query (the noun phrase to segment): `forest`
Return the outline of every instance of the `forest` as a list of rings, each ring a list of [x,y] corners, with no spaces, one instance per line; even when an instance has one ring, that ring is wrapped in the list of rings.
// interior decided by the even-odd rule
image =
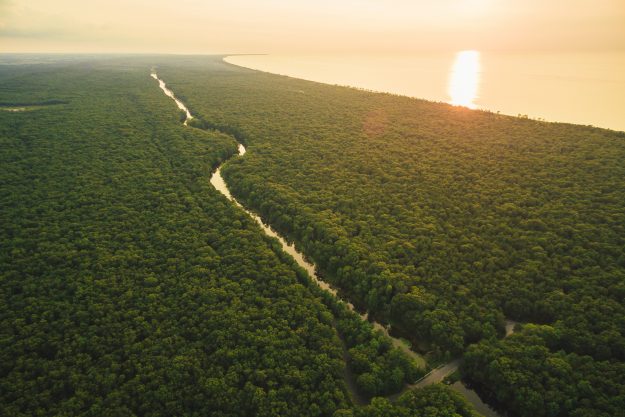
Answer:
[[[212,58],[162,59],[158,71],[194,114],[196,126],[226,132],[247,146],[247,156],[227,162],[222,172],[234,195],[289,239],[317,265],[325,278],[338,288],[345,297],[407,339],[433,362],[465,355],[461,378],[496,408],[512,416],[617,416],[625,414],[625,382],[622,375],[625,358],[625,169],[625,133],[587,126],[530,120],[403,97],[317,83],[243,69]],[[516,335],[502,340],[506,318],[523,323]]]
[[[395,415],[421,417],[478,415],[460,395],[443,385],[403,393],[396,402],[377,396],[396,393],[425,372],[369,323],[314,285],[282,250],[276,240],[266,237],[253,220],[210,186],[210,172],[235,154],[237,129],[183,127],[181,114],[149,75],[153,67],[173,60],[161,57],[106,57],[46,58],[45,63],[19,63],[19,57],[0,67],[0,104],[34,106],[28,111],[0,113],[0,416],[336,416]],[[192,70],[197,67],[193,58],[178,61]],[[363,396],[365,404],[359,407],[356,395]]]

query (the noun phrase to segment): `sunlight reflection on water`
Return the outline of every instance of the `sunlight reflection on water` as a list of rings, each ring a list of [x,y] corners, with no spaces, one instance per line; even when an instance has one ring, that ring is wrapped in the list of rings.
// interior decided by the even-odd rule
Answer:
[[[451,99],[449,104],[464,106],[473,109],[478,108],[474,102],[478,98],[478,94],[480,79],[480,52],[472,50],[465,50],[457,53],[449,75],[448,92]]]
[[[348,55],[239,55],[226,58],[227,62],[269,72],[331,84],[343,85],[477,108],[509,115],[527,114],[531,118],[540,118],[552,121],[594,125],[625,131],[625,70],[625,52],[574,52],[508,53],[488,51],[447,51],[393,54]],[[294,94],[301,94],[306,89],[298,87]],[[453,82],[454,94],[450,91],[453,76],[458,78]],[[464,64],[456,64],[457,59]],[[457,67],[459,74],[453,73]]]

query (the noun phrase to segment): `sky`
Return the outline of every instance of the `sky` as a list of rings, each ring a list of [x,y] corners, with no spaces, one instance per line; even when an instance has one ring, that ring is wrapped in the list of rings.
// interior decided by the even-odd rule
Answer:
[[[520,52],[625,51],[625,0],[289,0],[0,0],[0,52],[20,52],[193,53],[200,54],[223,53],[400,53],[430,50],[434,51],[471,49]]]

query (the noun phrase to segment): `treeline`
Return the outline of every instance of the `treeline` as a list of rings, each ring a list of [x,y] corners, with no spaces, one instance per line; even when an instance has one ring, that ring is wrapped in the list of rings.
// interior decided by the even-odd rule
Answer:
[[[172,61],[164,62],[160,70],[174,91],[183,95],[195,113],[212,126],[228,126],[245,138],[248,152],[244,158],[228,163],[222,172],[235,195],[296,244],[347,297],[436,358],[460,355],[468,345],[503,335],[504,318],[553,326],[559,334],[559,344],[549,347],[551,354],[577,354],[615,371],[605,373],[612,381],[623,363],[625,255],[625,147],[623,133],[583,126],[540,122],[384,94],[374,94],[240,69],[201,57],[192,68],[182,68]],[[482,391],[496,392],[506,388],[488,381]]]

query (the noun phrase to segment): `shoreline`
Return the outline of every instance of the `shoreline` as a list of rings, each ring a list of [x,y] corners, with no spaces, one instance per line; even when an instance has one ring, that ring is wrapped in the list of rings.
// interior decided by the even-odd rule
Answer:
[[[450,103],[449,96],[447,101],[435,98],[431,98],[409,94],[404,91],[400,92],[396,89],[371,88],[353,84],[346,84],[339,82],[333,82],[322,77],[313,77],[300,74],[277,72],[245,64],[233,62],[229,59],[244,56],[271,56],[271,54],[228,54],[226,55],[220,55],[222,60],[226,64],[263,73],[332,86],[341,87],[377,94],[386,94],[439,104],[443,104],[451,106],[455,108],[466,110],[474,110],[496,115],[547,123],[552,124],[559,124],[581,126],[602,129],[614,132],[625,132],[625,126],[621,128],[601,126],[588,122],[567,121],[557,120],[556,119],[530,115],[526,110],[524,113],[517,113],[491,109],[477,103],[474,108]],[[439,93],[439,98],[442,97]]]
[[[480,108],[471,109],[465,106],[454,105],[448,102],[431,99],[383,90],[377,89],[372,89],[355,85],[334,83],[307,78],[300,76],[291,75],[283,73],[273,72],[262,69],[250,67],[240,64],[228,61],[227,59],[231,57],[250,56],[270,56],[270,54],[231,54],[227,55],[222,55],[222,60],[224,63],[249,70],[256,71],[267,74],[273,75],[311,82],[332,86],[341,87],[366,92],[378,94],[384,94],[402,97],[440,104],[447,104],[451,106],[465,108],[471,110],[479,110],[493,113],[492,111]]]

